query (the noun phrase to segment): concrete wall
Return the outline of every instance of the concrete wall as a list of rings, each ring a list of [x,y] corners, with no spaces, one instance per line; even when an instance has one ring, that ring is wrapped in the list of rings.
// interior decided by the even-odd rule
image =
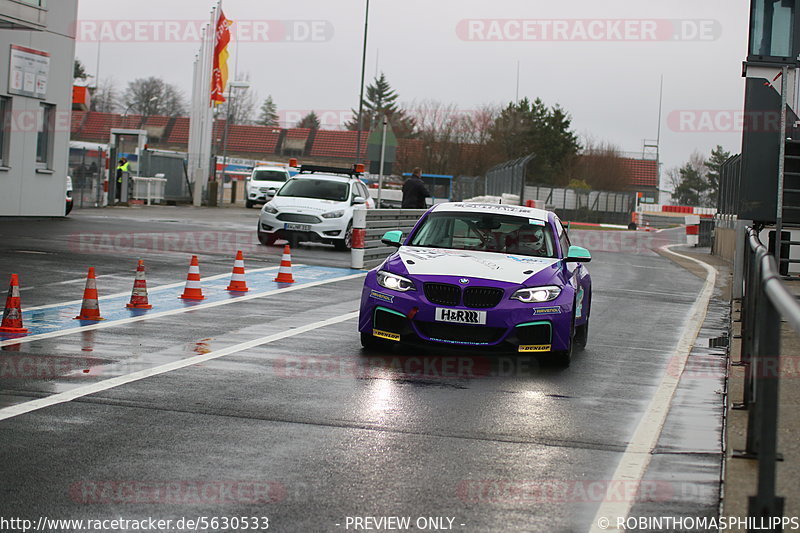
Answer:
[[[0,216],[63,216],[65,208],[65,194],[68,163],[75,40],[78,0],[59,0],[48,2],[47,27],[45,31],[31,31],[4,29],[0,30],[0,95],[11,98],[11,115],[6,166],[0,170]],[[46,100],[8,94],[9,76],[10,48],[12,44],[50,53],[50,68]],[[49,172],[37,168],[36,159],[37,137],[36,121],[31,119],[38,114],[42,103],[56,105],[56,119],[52,160]]]

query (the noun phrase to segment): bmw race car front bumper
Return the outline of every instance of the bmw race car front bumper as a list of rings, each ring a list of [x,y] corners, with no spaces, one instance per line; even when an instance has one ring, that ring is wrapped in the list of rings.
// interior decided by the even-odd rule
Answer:
[[[377,282],[377,274],[375,270],[368,273],[362,294],[359,321],[359,331],[388,341],[409,342],[421,341],[427,344],[481,348],[530,353],[568,350],[573,332],[574,290],[569,284],[554,301],[537,304],[526,304],[510,298],[519,285],[475,279],[470,281],[470,286],[502,289],[504,293],[500,303],[490,308],[469,308],[462,305],[450,306],[433,303],[426,296],[422,286],[426,282],[459,285],[460,277],[440,276],[418,277],[414,279],[417,290],[398,292],[381,287]]]

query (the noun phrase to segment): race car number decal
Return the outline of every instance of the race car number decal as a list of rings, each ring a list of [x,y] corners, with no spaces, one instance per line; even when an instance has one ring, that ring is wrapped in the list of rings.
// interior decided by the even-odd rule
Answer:
[[[441,322],[447,322],[486,325],[487,312],[483,311],[458,310],[442,308],[437,308],[436,313],[435,320]]]
[[[551,350],[551,345],[520,345],[519,348],[519,352],[547,352]]]

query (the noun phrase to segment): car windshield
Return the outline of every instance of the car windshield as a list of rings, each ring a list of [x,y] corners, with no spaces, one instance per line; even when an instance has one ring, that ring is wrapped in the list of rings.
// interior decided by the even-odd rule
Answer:
[[[414,234],[410,242],[411,246],[494,252],[518,255],[555,258],[556,254],[552,230],[549,224],[544,221],[503,214],[459,212],[431,213]]]
[[[261,181],[284,182],[287,180],[287,176],[286,172],[281,171],[277,170],[255,170],[252,176],[252,181]]]
[[[306,178],[301,179],[293,179],[286,183],[279,191],[278,196],[283,197],[297,197],[328,200],[342,202],[348,200],[349,188],[349,184],[344,182]]]

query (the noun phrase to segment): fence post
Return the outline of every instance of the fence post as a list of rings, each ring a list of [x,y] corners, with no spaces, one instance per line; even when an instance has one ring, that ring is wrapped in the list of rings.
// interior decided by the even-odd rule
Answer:
[[[755,317],[759,292],[759,286],[757,254],[750,246],[750,232],[746,233],[746,243],[744,271],[744,294],[742,302],[742,330],[740,363],[745,366],[745,373],[742,408],[747,409],[754,400],[754,383],[752,379],[752,369],[755,333]]]
[[[741,220],[736,220],[734,225],[736,238],[736,247],[734,257],[734,266],[732,292],[732,299],[740,299],[744,296],[742,292],[743,274],[747,247],[749,247],[748,231],[747,228],[750,222]]]
[[[351,269],[364,269],[364,260],[366,231],[367,211],[365,207],[354,208],[351,244]]]
[[[765,291],[767,282],[777,279],[772,271],[771,257],[766,255],[760,257],[758,285],[754,288],[761,294],[760,300],[763,304],[756,318],[757,326],[755,360],[757,385],[756,389],[758,397],[753,410],[759,422],[758,486],[756,495],[749,498],[748,516],[766,519],[783,516],[784,498],[776,496],[775,489],[777,450],[777,436],[780,364],[780,338],[781,316]],[[764,273],[770,273],[769,278],[762,280]]]

